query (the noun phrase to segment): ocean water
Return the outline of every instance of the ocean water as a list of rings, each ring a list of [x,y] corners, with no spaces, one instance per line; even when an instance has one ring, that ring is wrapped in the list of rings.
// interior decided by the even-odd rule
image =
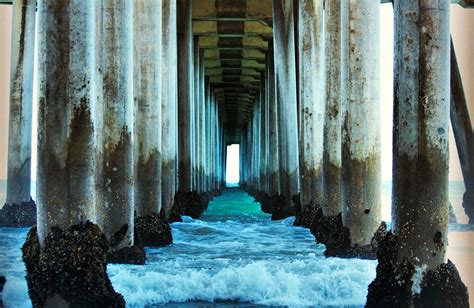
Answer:
[[[200,219],[185,217],[183,222],[171,224],[174,242],[171,246],[157,249],[147,249],[147,261],[145,266],[121,265],[108,265],[108,273],[114,288],[124,296],[129,307],[171,306],[175,303],[184,303],[188,306],[202,306],[210,302],[227,303],[231,306],[238,302],[255,305],[302,306],[337,306],[362,307],[365,303],[368,285],[375,277],[376,261],[352,259],[328,258],[323,257],[324,246],[316,243],[311,233],[306,229],[292,226],[294,217],[279,221],[270,221],[270,215],[260,212],[260,205],[244,192],[236,188],[230,188],[211,202],[208,209]],[[3,296],[6,307],[30,307],[20,249],[25,240],[27,229],[0,228],[0,270],[7,278]],[[384,205],[391,189],[387,186],[383,187]],[[387,206],[384,206],[384,217],[387,216]]]

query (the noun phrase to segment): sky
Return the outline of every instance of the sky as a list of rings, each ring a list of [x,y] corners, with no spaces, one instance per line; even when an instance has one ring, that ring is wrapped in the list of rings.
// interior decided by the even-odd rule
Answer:
[[[391,180],[392,160],[392,143],[393,75],[393,13],[391,4],[380,5],[381,15],[381,38],[380,42],[381,60],[381,102],[382,170],[382,181]],[[471,119],[474,119],[474,58],[469,55],[474,49],[474,10],[465,10],[456,5],[451,5],[451,29],[463,80],[465,90],[470,106]],[[11,5],[0,5],[0,179],[6,179],[8,127],[8,102],[10,65],[11,15]],[[462,180],[459,162],[451,129],[450,148],[450,180]],[[33,120],[32,159],[32,178],[36,179],[36,135],[36,116]],[[229,161],[235,163],[228,165],[227,170],[228,175],[234,175],[238,178],[238,150],[235,158]],[[33,106],[35,111],[36,99]],[[237,180],[234,176],[233,180]]]

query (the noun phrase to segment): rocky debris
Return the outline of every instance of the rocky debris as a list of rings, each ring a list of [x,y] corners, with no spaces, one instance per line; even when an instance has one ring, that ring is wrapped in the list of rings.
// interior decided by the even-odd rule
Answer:
[[[28,202],[22,202],[20,205],[16,204],[5,204],[1,210],[0,208],[0,227],[30,227],[36,224],[36,204],[32,199]]]
[[[377,253],[378,264],[376,270],[377,274],[375,279],[369,286],[367,298],[366,307],[469,307],[468,292],[466,287],[463,283],[456,268],[452,262],[448,260],[448,263],[442,264],[435,270],[431,270],[425,273],[420,284],[420,294],[413,294],[413,276],[415,273],[415,266],[406,260],[399,261],[397,256],[398,248],[398,238],[389,231],[379,242]]]
[[[135,218],[134,229],[135,244],[147,247],[156,247],[170,245],[172,242],[172,236],[171,229],[163,214],[163,210],[160,215],[154,214],[147,216],[137,217]]]
[[[186,216],[190,216],[195,219],[200,217],[205,210],[206,210],[211,199],[211,195],[205,191],[200,193],[196,191],[188,192],[184,192],[178,191],[175,196],[175,200],[173,212],[169,220],[170,222],[181,221],[176,218],[184,215]]]
[[[53,227],[45,240],[44,246],[40,255],[40,249],[36,227],[31,228],[22,249],[23,257],[27,272],[26,276],[30,298],[34,307],[61,305],[67,305],[73,307],[125,307],[125,302],[123,296],[115,292],[106,272],[106,256],[108,248],[107,239],[98,226],[90,222],[86,222],[72,226],[64,230],[57,227]]]

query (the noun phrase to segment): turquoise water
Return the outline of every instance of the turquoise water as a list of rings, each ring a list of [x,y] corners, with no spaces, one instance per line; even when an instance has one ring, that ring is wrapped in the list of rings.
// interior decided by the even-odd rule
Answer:
[[[171,246],[158,249],[147,249],[147,262],[145,266],[120,265],[108,265],[108,272],[115,289],[124,295],[129,307],[138,307],[187,303],[192,306],[202,306],[207,302],[228,302],[231,307],[237,302],[266,305],[303,306],[364,306],[368,285],[375,277],[376,261],[350,259],[328,258],[323,257],[324,246],[316,243],[311,233],[306,229],[292,226],[294,217],[279,221],[270,221],[270,215],[260,212],[260,205],[242,190],[231,188],[210,203],[209,208],[199,220],[184,216],[184,222],[171,224],[174,242]],[[5,307],[30,307],[20,249],[25,239],[27,229],[0,228],[0,272],[8,277],[4,292]],[[387,185],[382,189],[385,203],[391,186]],[[454,225],[449,228],[461,231],[464,225]],[[384,205],[384,217],[391,208]]]

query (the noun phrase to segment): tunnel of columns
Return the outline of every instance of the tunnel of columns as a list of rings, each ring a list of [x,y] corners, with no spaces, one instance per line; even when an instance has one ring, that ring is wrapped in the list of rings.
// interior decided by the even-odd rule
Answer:
[[[182,214],[197,218],[205,211],[210,200],[225,189],[227,144],[240,144],[240,185],[276,220],[296,215],[295,225],[309,228],[319,242],[326,246],[326,257],[378,259],[377,276],[369,287],[367,307],[418,306],[468,307],[468,293],[453,263],[446,260],[448,224],[448,130],[451,117],[466,187],[463,206],[470,220],[474,222],[472,130],[449,29],[449,0],[399,0],[394,2],[395,47],[394,56],[393,198],[391,228],[381,221],[380,70],[380,1],[298,0],[187,0],[111,0],[91,1],[39,0],[14,0],[13,20],[7,206],[8,211],[24,211],[16,226],[32,226],[23,249],[30,298],[35,306],[124,305],[124,298],[113,289],[106,272],[106,263],[145,264],[145,247],[162,246],[173,242],[169,223],[181,220]],[[30,195],[31,133],[34,41],[38,44],[38,154],[36,206]],[[474,5],[470,0],[459,3],[466,7]],[[413,293],[414,285],[420,285],[421,291]]]

